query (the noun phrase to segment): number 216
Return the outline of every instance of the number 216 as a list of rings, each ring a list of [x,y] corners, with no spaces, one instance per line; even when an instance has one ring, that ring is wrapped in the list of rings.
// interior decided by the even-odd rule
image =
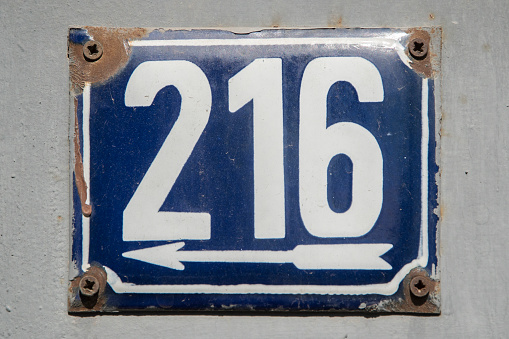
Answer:
[[[338,81],[348,81],[356,90],[360,102],[381,102],[384,98],[382,78],[377,68],[368,60],[358,57],[321,57],[308,62],[302,77],[300,92],[299,163],[299,201],[301,217],[308,232],[316,237],[359,237],[369,232],[378,218],[383,200],[383,157],[376,138],[365,128],[352,122],[339,122],[327,127],[327,95],[331,86]],[[210,116],[212,97],[209,81],[203,71],[196,64],[183,60],[148,61],[141,64],[134,70],[126,87],[125,104],[129,107],[150,106],[158,92],[166,86],[174,86],[180,93],[182,100],[178,118],[124,211],[123,218],[123,241],[177,240],[184,239],[205,240],[211,237],[211,218],[209,213],[159,211],[207,124]],[[257,58],[228,80],[229,110],[234,113],[253,100],[254,171],[254,234],[257,239],[285,238],[285,221],[282,60],[278,58]],[[345,212],[337,213],[330,209],[327,198],[327,177],[329,161],[338,154],[345,154],[353,163],[351,207]]]

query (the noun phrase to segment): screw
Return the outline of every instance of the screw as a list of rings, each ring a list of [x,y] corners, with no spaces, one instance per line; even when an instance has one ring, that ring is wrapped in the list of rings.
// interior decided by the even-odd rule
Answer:
[[[100,285],[98,279],[95,277],[90,275],[86,275],[81,278],[79,285],[79,288],[82,295],[89,297],[91,297],[95,295],[99,292]]]
[[[418,275],[411,280],[410,285],[410,291],[414,296],[419,297],[424,297],[429,294],[432,283],[428,277],[423,275]]]
[[[90,40],[85,43],[83,47],[83,54],[86,60],[90,62],[94,62],[98,60],[102,57],[103,53],[103,48],[101,44],[97,41],[93,40]]]
[[[420,38],[415,38],[410,41],[410,42],[408,46],[409,50],[409,53],[416,59],[420,60],[424,59],[427,55],[428,51],[428,44],[424,39]]]

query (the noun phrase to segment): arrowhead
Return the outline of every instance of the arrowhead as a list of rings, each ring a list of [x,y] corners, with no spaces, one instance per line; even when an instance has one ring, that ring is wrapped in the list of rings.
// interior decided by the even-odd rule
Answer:
[[[177,255],[177,251],[182,248],[186,244],[183,242],[178,242],[165,245],[153,247],[137,250],[126,252],[122,254],[123,257],[141,261],[177,270],[184,270],[185,266],[179,261]]]

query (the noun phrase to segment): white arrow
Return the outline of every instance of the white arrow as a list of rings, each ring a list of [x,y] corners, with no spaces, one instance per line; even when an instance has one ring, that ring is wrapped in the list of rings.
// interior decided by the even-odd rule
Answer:
[[[380,257],[392,248],[393,244],[343,244],[321,245],[300,245],[289,251],[206,251],[178,251],[185,245],[184,241],[165,245],[131,251],[123,253],[123,257],[129,258],[177,270],[184,270],[185,266],[181,262],[218,262],[241,263],[293,263],[298,269],[337,269],[352,270],[356,269],[363,270],[391,270],[392,266]]]

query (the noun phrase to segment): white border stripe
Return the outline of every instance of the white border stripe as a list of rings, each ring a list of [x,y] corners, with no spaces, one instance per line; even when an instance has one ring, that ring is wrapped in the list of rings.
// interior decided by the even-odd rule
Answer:
[[[421,154],[421,201],[422,205],[421,218],[421,235],[419,253],[418,255],[420,259],[419,262],[422,267],[426,267],[428,260],[428,203],[428,159],[429,137],[429,128],[428,105],[429,96],[428,79],[424,78],[422,82],[422,100],[421,104],[422,118],[422,131]]]
[[[402,61],[407,67],[411,68],[409,59],[405,52],[405,47],[400,43],[400,39],[407,33],[393,33],[390,38],[378,38],[374,37],[368,38],[259,38],[215,39],[189,39],[167,40],[141,40],[129,41],[130,47],[196,47],[205,46],[209,47],[220,46],[277,46],[300,45],[364,45],[372,47],[373,45],[395,50]]]
[[[90,112],[91,84],[86,81],[83,91],[83,101],[82,124],[83,146],[83,165],[84,179],[87,186],[87,195],[86,204],[90,204],[90,135],[89,130]],[[90,217],[85,217],[82,213],[82,268],[85,272],[89,267],[90,226]]]
[[[385,38],[248,38],[239,38],[237,39],[190,39],[168,40],[137,40],[128,42],[130,46],[158,47],[175,46],[270,46],[293,45],[336,45],[340,44],[357,45],[366,45],[373,46],[374,42],[382,46],[393,47],[397,40]]]
[[[118,275],[112,270],[106,267],[108,283],[116,293],[145,293],[152,294],[156,293],[217,294],[308,294],[331,295],[357,295],[370,294],[393,295],[398,289],[400,283],[412,269],[419,266],[427,267],[429,253],[428,244],[428,157],[429,135],[428,98],[428,79],[422,79],[422,97],[421,101],[422,121],[421,162],[421,227],[419,252],[417,258],[404,266],[390,282],[383,284],[361,285],[261,285],[204,285],[137,285],[129,283],[123,283]],[[86,181],[89,182],[90,160],[89,117],[90,113],[90,84],[86,83],[83,95],[83,121],[84,157],[83,161]],[[359,44],[360,40],[371,44],[375,41],[391,41],[391,47],[396,49],[402,61],[408,66],[408,59],[404,52],[404,48],[398,41],[386,39],[348,39],[334,38],[336,44],[354,43]],[[238,45],[238,40],[246,40],[245,45],[256,45],[250,42],[255,39],[237,39],[225,40],[229,43],[218,44],[222,40],[205,39],[201,40],[189,40],[185,46],[210,46],[217,41],[217,46]],[[85,271],[89,266],[89,218],[83,217],[83,261],[82,267]],[[188,40],[143,40],[130,42],[131,46],[184,46],[182,43]],[[286,39],[257,39],[263,41],[257,45],[277,44],[274,41]],[[87,194],[87,204],[90,199],[89,188]],[[306,38],[287,40],[307,40]],[[286,44],[305,44],[292,42]],[[201,42],[205,45],[196,45]]]

